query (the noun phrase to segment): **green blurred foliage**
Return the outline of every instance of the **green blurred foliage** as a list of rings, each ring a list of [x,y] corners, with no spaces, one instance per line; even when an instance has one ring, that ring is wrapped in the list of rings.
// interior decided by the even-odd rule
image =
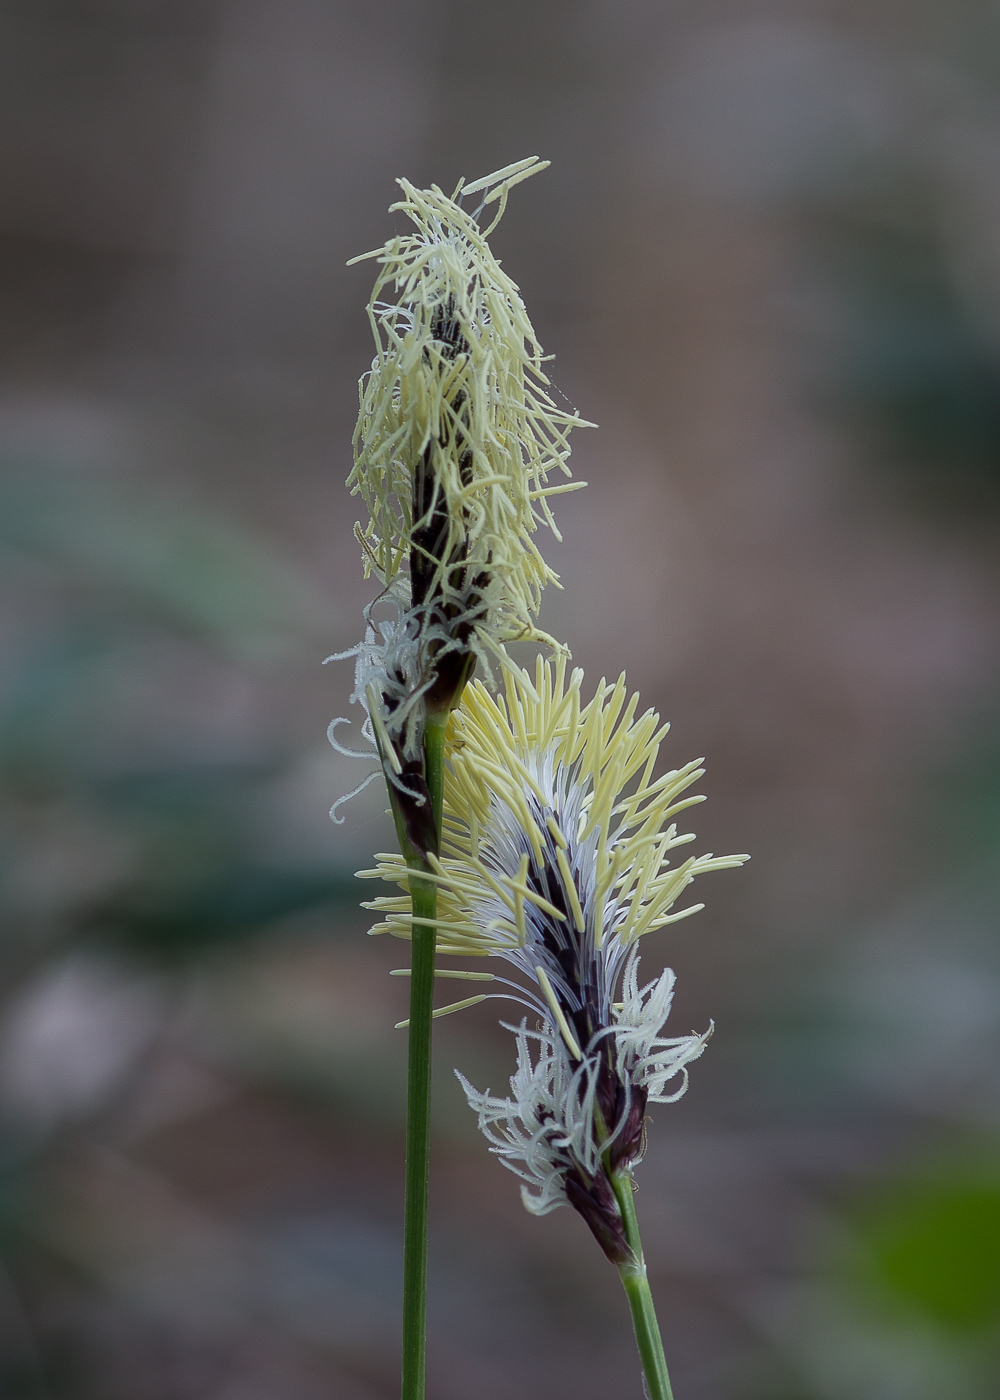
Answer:
[[[886,165],[860,172],[842,188],[827,191],[823,203],[810,209],[811,244],[834,288],[840,326],[827,391],[869,439],[873,469],[892,467],[915,505],[967,517],[1000,509],[1000,348],[988,317],[968,297],[962,252],[950,237],[946,192],[927,174]]]
[[[951,755],[947,769],[937,775],[939,800],[937,806],[944,858],[952,867],[997,870],[1000,865],[1000,717],[989,715],[969,729],[973,732],[971,740],[963,736],[958,755]]]
[[[289,650],[322,626],[320,604],[294,569],[263,542],[205,508],[102,477],[38,462],[4,464],[0,470],[0,549],[44,561],[57,571],[67,589],[82,589],[107,621],[157,623],[245,660],[266,660]]]
[[[907,831],[928,857],[896,905],[867,924],[822,947],[798,949],[769,990],[751,1056],[754,1104],[763,1113],[780,1103],[789,1122],[870,1143],[866,1157],[829,1178],[803,1245],[802,1270],[773,1305],[774,1356],[744,1387],[761,1400],[921,1400],[994,1400],[1000,1368],[1000,1140],[996,1136],[1000,1064],[1000,883],[1000,773],[997,714],[986,704],[950,747],[925,755],[915,777]]]
[[[897,1169],[872,1173],[814,1223],[810,1268],[772,1300],[769,1323],[780,1340],[771,1360],[744,1387],[746,1393],[768,1400],[917,1400],[993,1400],[1000,1371],[1000,1146],[990,1138],[969,1147],[969,1135],[941,1145],[931,1161],[920,1151],[901,1154]]]
[[[43,595],[42,620],[16,651],[0,694],[0,780],[10,813],[69,803],[87,812],[87,820],[129,848],[119,879],[96,899],[84,899],[69,913],[59,941],[105,939],[135,955],[172,959],[191,956],[254,934],[294,914],[342,900],[348,887],[342,872],[329,868],[271,868],[255,845],[253,818],[260,793],[294,756],[288,752],[263,752],[242,763],[179,756],[169,769],[132,756],[123,772],[120,760],[88,743],[87,713],[103,721],[122,701],[120,694],[157,646],[180,636],[253,672],[314,639],[318,607],[293,570],[262,543],[202,510],[89,475],[37,464],[31,473],[18,466],[0,475],[0,567],[22,573],[17,584],[25,592],[24,561],[44,566],[44,573],[27,577],[27,591]],[[8,835],[25,826],[11,817]]]
[[[995,1333],[1000,1327],[1000,1150],[992,1161],[992,1179],[956,1171],[927,1180],[904,1179],[881,1189],[878,1200],[869,1203],[856,1215],[855,1224],[866,1262],[858,1279],[935,1325],[960,1337]]]
[[[350,874],[331,860],[272,858],[260,836],[259,818],[268,793],[296,759],[295,741],[254,740],[240,759],[217,757],[192,726],[163,735],[161,717],[144,714],[141,680],[151,661],[165,655],[182,690],[186,668],[212,657],[253,686],[298,652],[321,656],[316,599],[294,569],[262,541],[194,505],[99,474],[38,461],[29,472],[20,462],[0,472],[0,569],[30,625],[13,633],[0,686],[0,915],[6,932],[0,950],[0,1027],[24,990],[79,953],[182,981],[213,957],[283,936],[291,921],[356,902]],[[17,1128],[8,1123],[10,1160],[18,1159]],[[132,738],[124,749],[115,742],[124,726]]]
[[[271,773],[205,769],[142,774],[108,786],[100,795],[114,820],[129,827],[138,841],[133,876],[105,900],[86,910],[80,932],[144,957],[171,963],[234,944],[293,916],[320,907],[352,902],[355,892],[349,872],[327,869],[269,867],[254,853],[246,831],[246,809],[252,807],[255,787]]]

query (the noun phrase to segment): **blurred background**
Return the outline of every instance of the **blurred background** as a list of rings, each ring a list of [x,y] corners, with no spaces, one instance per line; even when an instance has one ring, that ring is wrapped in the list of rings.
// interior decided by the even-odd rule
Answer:
[[[374,786],[330,824],[327,809],[363,775],[325,743],[327,721],[348,711],[350,665],[319,663],[357,640],[366,600],[345,488],[359,377],[372,357],[364,309],[373,270],[344,264],[400,228],[393,178],[453,186],[534,153],[553,167],[515,192],[493,245],[524,295],[562,394],[601,428],[576,433],[574,467],[590,488],[559,503],[565,545],[542,546],[566,583],[541,615],[595,679],[622,670],[672,722],[667,764],[708,755],[698,850],[753,852],[749,868],[705,882],[706,913],[650,940],[645,964],[677,969],[676,1033],[718,1026],[684,1101],[656,1112],[638,1202],[679,1400],[983,1400],[1000,1394],[1000,304],[1000,11],[984,0],[677,1],[455,0],[7,0],[0,11],[0,841],[0,1393],[12,1400],[389,1400],[398,1383],[404,1016],[406,947],[368,939],[353,871],[393,839]],[[637,1397],[642,1389],[619,1282],[570,1210],[535,1221],[479,1136],[450,1070],[502,1091],[513,1050],[490,1003],[439,1023],[434,1154],[429,1393],[437,1400]]]

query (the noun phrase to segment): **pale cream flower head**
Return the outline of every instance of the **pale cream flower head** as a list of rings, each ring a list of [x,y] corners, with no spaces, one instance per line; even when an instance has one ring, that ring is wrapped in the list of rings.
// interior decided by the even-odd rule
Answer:
[[[359,531],[366,569],[388,585],[409,565],[412,607],[419,615],[420,633],[447,649],[458,644],[481,655],[507,640],[541,635],[533,628],[543,586],[557,580],[532,539],[541,522],[558,536],[547,497],[583,483],[546,484],[551,473],[570,478],[568,432],[582,421],[576,412],[556,406],[543,367],[543,355],[515,283],[502,270],[486,241],[502,214],[510,188],[548,165],[532,157],[466,185],[461,182],[450,199],[436,186],[422,191],[399,179],[404,198],[393,206],[416,226],[364,257],[377,259],[380,269],[368,309],[377,351],[372,367],[360,384],[360,411],[354,439],[355,465],[347,484],[366,501],[370,519]],[[481,230],[477,216],[491,203],[498,203],[496,218]],[[463,198],[479,194],[482,202],[471,212],[462,207]]]
[[[743,864],[746,855],[676,857],[695,836],[678,831],[677,816],[702,799],[689,791],[705,772],[699,759],[656,776],[660,745],[668,728],[651,708],[639,713],[639,695],[629,695],[623,675],[614,685],[602,680],[590,701],[581,699],[582,675],[559,654],[552,663],[539,658],[534,675],[508,664],[504,694],[494,696],[478,681],[468,685],[450,723],[441,851],[420,878],[437,883],[436,943],[440,954],[501,958],[521,976],[517,982],[490,973],[439,971],[441,976],[488,982],[509,990],[478,993],[434,1013],[439,1016],[497,996],[525,1006],[536,1028],[516,1027],[519,1067],[510,1082],[514,1097],[495,1096],[461,1080],[492,1148],[523,1181],[525,1205],[537,1214],[569,1202],[583,1215],[610,1258],[619,1263],[629,1252],[605,1168],[634,1165],[642,1155],[646,1106],[671,1102],[685,1091],[688,1064],[701,1055],[709,1033],[664,1037],[675,977],[668,968],[646,985],[640,985],[638,946],[643,937],[700,911],[701,903],[674,906],[696,878]],[[409,938],[414,926],[409,869],[400,854],[382,853],[377,868],[359,873],[399,885],[403,893],[367,902],[382,918],[371,931]]]

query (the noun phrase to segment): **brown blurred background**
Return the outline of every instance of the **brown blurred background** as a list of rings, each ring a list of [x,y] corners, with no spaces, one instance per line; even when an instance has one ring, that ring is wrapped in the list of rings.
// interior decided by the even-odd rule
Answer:
[[[709,756],[698,849],[752,851],[749,868],[705,881],[706,913],[649,942],[647,966],[677,969],[676,1033],[718,1025],[684,1101],[656,1112],[638,1202],[679,1400],[980,1400],[1000,1395],[1000,595],[1000,12],[971,0],[852,3],[414,0],[7,0],[0,11],[0,529],[3,653],[0,681],[0,1394],[12,1400],[387,1400],[398,1393],[403,983],[386,976],[408,950],[367,938],[352,871],[392,839],[374,787],[331,826],[326,809],[361,776],[323,738],[351,691],[350,667],[319,662],[356,641],[366,600],[345,488],[359,376],[371,358],[364,308],[372,268],[343,265],[396,230],[394,177],[446,187],[536,152],[553,168],[516,191],[493,244],[524,295],[562,393],[601,429],[576,433],[574,467],[590,488],[560,502],[565,543],[546,550],[566,583],[542,613],[594,680],[622,669],[673,722],[667,762]],[[642,1390],[618,1282],[571,1211],[534,1221],[476,1131],[450,1070],[502,1090],[513,1053],[490,1002],[438,1028],[429,1391],[434,1400],[626,1400]]]

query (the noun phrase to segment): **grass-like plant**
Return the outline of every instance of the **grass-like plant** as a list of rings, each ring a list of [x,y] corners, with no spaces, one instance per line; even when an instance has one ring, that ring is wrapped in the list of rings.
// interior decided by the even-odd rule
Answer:
[[[363,380],[351,487],[368,505],[369,522],[356,528],[366,568],[381,583],[357,648],[354,700],[365,709],[364,734],[384,774],[400,848],[360,874],[393,882],[401,892],[368,902],[381,916],[374,928],[411,941],[409,1040],[402,1373],[402,1400],[424,1396],[431,1027],[433,1018],[499,995],[531,1013],[515,1026],[517,1065],[508,1099],[479,1091],[459,1076],[493,1152],[523,1180],[523,1203],[536,1215],[569,1203],[580,1213],[620,1275],[629,1301],[648,1393],[656,1400],[671,1394],[634,1208],[632,1173],[644,1150],[646,1105],[676,1100],[709,1034],[663,1038],[674,980],[670,970],[639,986],[639,937],[698,911],[700,904],[674,911],[676,899],[699,874],[742,864],[745,856],[689,858],[674,865],[673,851],[695,838],[678,834],[674,817],[701,798],[686,794],[703,772],[699,760],[657,777],[656,764],[666,726],[618,681],[581,700],[582,671],[567,672],[567,651],[535,626],[542,588],[556,580],[534,542],[539,524],[555,530],[548,498],[580,484],[568,480],[568,432],[583,420],[555,405],[542,367],[543,357],[515,284],[503,273],[486,243],[513,186],[545,166],[532,157],[446,195],[402,182],[401,210],[415,227],[372,253],[380,268],[369,308],[377,355]],[[437,953],[505,959],[520,977],[444,968],[439,975],[498,987],[433,1010]],[[534,677],[510,661],[504,643],[532,639],[554,650],[555,662],[539,659]],[[478,219],[495,202],[497,215],[484,232]],[[478,195],[479,207],[467,212],[462,200]]]

